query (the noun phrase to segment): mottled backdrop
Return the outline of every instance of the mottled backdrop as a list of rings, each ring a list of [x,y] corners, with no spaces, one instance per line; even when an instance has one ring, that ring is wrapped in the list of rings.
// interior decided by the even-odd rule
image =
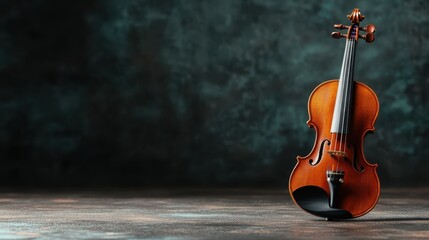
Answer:
[[[366,1],[218,0],[145,0],[141,1],[101,0],[97,1],[19,0],[1,0],[0,8],[0,186],[54,187],[69,186],[220,186],[285,187],[297,155],[305,155],[312,149],[315,133],[306,127],[308,95],[320,82],[338,77],[344,48],[344,40],[336,40],[329,37],[335,23],[347,23],[346,15],[355,7],[359,7],[366,18],[363,24],[372,23],[377,26],[376,41],[370,45],[360,42],[357,51],[355,78],[371,86],[380,98],[380,113],[376,125],[376,134],[367,136],[365,150],[368,160],[379,164],[379,173],[383,186],[428,186],[429,177],[429,77],[427,72],[429,52],[429,1],[406,1],[390,0]]]

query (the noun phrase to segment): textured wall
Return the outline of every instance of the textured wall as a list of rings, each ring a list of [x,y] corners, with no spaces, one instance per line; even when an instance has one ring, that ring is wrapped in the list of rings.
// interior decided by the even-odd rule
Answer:
[[[296,155],[305,155],[311,150],[315,132],[307,127],[307,99],[314,87],[327,79],[338,78],[345,41],[330,39],[333,23],[347,23],[346,15],[357,6],[367,18],[362,24],[372,23],[377,26],[377,40],[371,45],[360,43],[357,52],[355,78],[371,86],[378,94],[381,108],[374,135],[368,136],[365,146],[366,155],[370,162],[377,162],[383,185],[428,185],[429,121],[428,91],[429,45],[425,42],[429,37],[429,1],[332,1],[226,0],[206,1],[194,0],[158,1],[63,1],[51,0],[23,1],[0,1],[0,161],[0,185],[42,185],[117,185],[262,186],[286,186]]]

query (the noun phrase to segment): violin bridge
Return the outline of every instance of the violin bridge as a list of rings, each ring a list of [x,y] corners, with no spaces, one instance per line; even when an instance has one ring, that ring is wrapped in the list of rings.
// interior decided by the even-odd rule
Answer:
[[[326,151],[333,157],[335,156],[340,157],[344,157],[346,156],[346,152],[340,151],[330,150]]]

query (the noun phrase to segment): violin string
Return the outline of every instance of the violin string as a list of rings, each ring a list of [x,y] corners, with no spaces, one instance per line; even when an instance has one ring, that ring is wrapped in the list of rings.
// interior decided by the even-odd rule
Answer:
[[[348,52],[347,67],[347,72],[345,80],[344,93],[344,100],[342,123],[341,128],[340,149],[343,153],[345,153],[346,137],[346,131],[347,133],[346,125],[346,121],[348,113],[348,102],[349,88],[350,82],[349,84],[350,79],[351,67],[351,56],[353,45],[353,40],[352,39],[348,40],[347,39],[349,46]],[[346,156],[341,156],[343,157],[338,159],[338,168],[340,168],[342,162],[341,160]]]
[[[342,105],[341,119],[339,137],[339,152],[343,151],[342,147],[343,137],[345,134],[346,129],[344,128],[345,126],[345,116],[347,108],[347,99],[348,81],[350,74],[350,56],[351,40],[346,40],[347,42],[347,50],[346,48],[347,53],[346,66],[345,73],[342,80],[343,81],[343,85],[342,89],[343,93],[343,97],[342,101],[343,107]],[[339,155],[336,169],[337,173],[339,169],[341,164],[341,155]]]
[[[347,41],[349,46],[347,54],[347,60],[346,69],[347,69],[344,80],[343,95],[343,108],[341,113],[342,113],[341,123],[340,142],[340,146],[339,150],[341,153],[342,149],[342,143],[344,132],[344,125],[346,109],[347,101],[347,87],[349,74],[350,54],[350,42],[351,42],[348,38]],[[339,158],[338,157],[338,162],[337,166],[338,168],[341,162],[340,160],[341,158],[341,154]]]
[[[338,91],[342,93],[341,100],[342,106],[341,106],[343,109],[344,101],[344,86],[346,82],[345,80],[347,75],[347,71],[348,67],[347,68],[348,62],[349,42],[350,41],[346,40],[345,61],[343,65],[343,75],[342,75],[340,80],[341,82],[341,91]],[[336,142],[339,142],[339,149],[336,149],[336,151],[340,152],[341,150],[341,139],[342,123],[343,115],[342,111],[340,111],[340,115],[341,117],[339,123],[338,129],[336,137]],[[335,171],[338,171],[338,162],[337,160]],[[337,155],[337,159],[339,156],[340,155]],[[339,86],[340,88],[340,83]]]
[[[341,88],[343,89],[338,89],[337,93],[344,93],[344,88],[345,80],[347,75],[348,67],[349,51],[350,45],[348,40],[346,40],[346,45],[344,57],[343,62],[343,68],[341,72],[340,78],[340,82],[339,81],[338,87],[340,87],[340,83],[341,81]],[[340,121],[337,122],[340,124],[337,128],[337,132],[333,134],[335,134],[334,151],[341,151],[341,136],[342,128],[343,128],[341,124],[343,116]],[[336,165],[336,171],[338,171],[338,162]],[[341,99],[341,103],[344,104],[344,99]],[[339,141],[339,149],[337,149],[337,144]],[[340,113],[340,117],[342,115],[341,111]],[[342,98],[345,95],[343,94]]]
[[[350,81],[349,91],[348,95],[349,95],[348,99],[349,107],[346,117],[346,128],[348,129],[350,122],[349,124],[350,118],[350,106],[352,103],[352,99],[353,83],[354,69],[355,51],[355,45],[356,43],[354,39],[353,40],[353,46],[351,52],[351,59],[350,76]],[[347,146],[345,143],[344,149],[345,151],[347,147]],[[344,142],[347,143],[347,139]]]
[[[350,42],[348,65],[347,84],[345,90],[345,103],[347,103],[344,107],[344,112],[343,124],[342,126],[343,130],[342,132],[344,136],[344,140],[342,135],[341,140],[342,144],[343,142],[343,148],[340,150],[346,153],[347,147],[347,138],[349,123],[350,107],[351,103],[352,85],[353,84],[352,80],[354,69],[353,70],[354,65],[355,43],[355,39],[351,39]],[[341,161],[339,161],[339,166],[341,165]],[[345,156],[344,155],[343,160],[347,157]],[[341,167],[340,170],[341,172]]]
[[[345,67],[347,62],[347,55],[349,47],[348,41],[346,41],[346,45],[343,58],[343,68],[341,69],[340,80],[338,83],[338,87],[340,87],[340,82],[341,80],[344,84],[344,79],[345,71],[347,71],[347,68]],[[333,151],[338,151],[337,146],[339,130],[338,126],[336,127],[337,131],[332,133],[334,137],[334,144],[331,144],[332,149],[330,150]],[[337,89],[337,94],[340,93],[339,89],[338,91]],[[338,122],[339,124],[339,121]]]

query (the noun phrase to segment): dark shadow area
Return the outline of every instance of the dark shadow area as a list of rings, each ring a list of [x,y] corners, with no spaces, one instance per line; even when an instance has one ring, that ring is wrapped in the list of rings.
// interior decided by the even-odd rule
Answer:
[[[340,209],[334,208],[329,205],[329,194],[325,192],[322,188],[314,186],[307,186],[299,188],[293,192],[293,195],[295,200],[299,206],[308,212],[319,217],[326,218],[333,220],[344,219],[348,219],[352,218],[352,214],[344,209]]]

